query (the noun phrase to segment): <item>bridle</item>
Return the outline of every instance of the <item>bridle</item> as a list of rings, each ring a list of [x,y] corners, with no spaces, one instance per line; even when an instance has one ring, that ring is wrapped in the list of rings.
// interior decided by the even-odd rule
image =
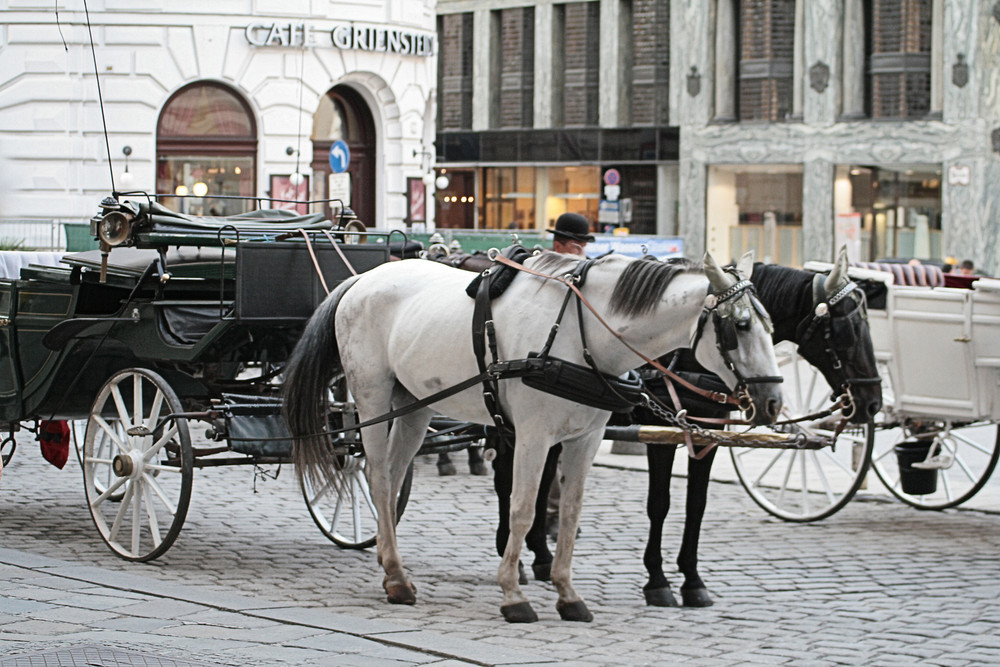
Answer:
[[[738,379],[735,394],[739,401],[739,406],[742,411],[754,410],[748,389],[750,384],[775,383],[783,382],[783,376],[744,376],[735,365],[730,353],[738,347],[738,329],[749,329],[753,315],[749,312],[738,320],[735,308],[729,307],[730,314],[723,314],[721,307],[746,296],[755,312],[766,328],[770,329],[770,318],[757,297],[755,288],[752,282],[727,269],[737,277],[737,282],[720,292],[707,294],[690,347],[693,355],[702,337],[707,322],[711,318],[716,336],[716,346],[726,367]]]
[[[847,332],[853,332],[855,320],[866,320],[865,292],[855,282],[848,280],[844,286],[831,296],[827,295],[825,286],[826,274],[817,274],[813,279],[813,311],[797,325],[795,338],[799,349],[819,332],[822,334],[824,351],[830,360],[833,371],[837,377],[837,385],[842,393],[836,400],[843,406],[843,413],[845,420],[853,417],[857,408],[852,389],[856,385],[881,383],[881,377],[868,378],[850,377],[847,372],[837,352],[837,345]],[[856,304],[844,315],[833,315],[833,307],[849,296]],[[850,347],[851,341],[846,341],[847,345],[840,344],[842,348]],[[857,299],[853,296],[856,291],[860,295]]]

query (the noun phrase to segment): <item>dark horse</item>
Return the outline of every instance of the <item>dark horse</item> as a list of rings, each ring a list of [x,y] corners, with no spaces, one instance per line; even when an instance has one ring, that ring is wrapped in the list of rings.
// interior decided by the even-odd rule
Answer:
[[[799,354],[821,372],[835,395],[848,401],[842,412],[856,425],[869,422],[881,407],[881,389],[868,328],[865,296],[861,288],[848,279],[846,254],[842,251],[829,276],[776,265],[755,264],[751,279],[774,322],[773,342],[790,340],[797,344]],[[643,589],[647,604],[658,606],[678,606],[662,567],[662,530],[670,505],[670,476],[677,448],[651,444],[647,449],[649,484],[647,503],[650,531],[643,561],[650,577]],[[689,459],[685,526],[677,563],[684,578],[681,591],[684,606],[708,606],[713,603],[697,570],[699,536],[707,500],[709,476],[717,449],[713,448],[702,457]],[[526,545],[536,555],[532,567],[536,579],[547,580],[552,557],[546,541],[546,494],[556,473],[559,445],[550,449],[538,497],[534,524],[526,537]],[[498,552],[502,553],[506,542],[511,476],[510,453],[506,448],[497,449],[502,454],[494,460],[494,483],[499,501]],[[684,407],[690,416],[715,417],[726,416],[726,409],[680,389]],[[680,355],[674,369],[684,375],[711,383],[713,378],[690,360],[690,354]],[[649,409],[637,408],[632,419],[641,424],[663,424]]]

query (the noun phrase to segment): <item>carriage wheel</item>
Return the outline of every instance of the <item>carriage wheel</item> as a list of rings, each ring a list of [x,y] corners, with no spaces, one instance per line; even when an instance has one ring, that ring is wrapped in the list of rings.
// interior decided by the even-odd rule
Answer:
[[[12,458],[16,448],[16,440],[11,436],[7,438],[4,438],[0,444],[0,469],[7,466]]]
[[[102,387],[92,408],[83,444],[82,465],[88,505],[99,534],[113,552],[125,560],[148,561],[162,555],[174,542],[183,524],[189,504],[192,483],[193,455],[187,421],[181,418],[168,420],[157,430],[165,416],[182,410],[179,399],[163,378],[154,372],[143,369],[127,369],[112,376]]]
[[[863,427],[850,425],[837,437],[834,448],[825,447],[818,450],[776,449],[745,447],[732,447],[730,453],[738,478],[753,500],[763,509],[776,517],[793,522],[805,522],[821,520],[835,513],[845,506],[864,483],[870,459],[872,443],[871,433]],[[830,404],[830,389],[821,373],[798,355],[792,343],[781,343],[774,348],[784,380],[783,386],[784,402],[782,419],[788,419],[818,412]],[[832,437],[840,416],[836,414],[824,420],[790,425],[792,431]]]
[[[372,500],[365,472],[366,459],[362,456],[348,456],[341,457],[342,465],[333,479],[329,479],[322,488],[316,489],[310,481],[308,475],[302,476],[303,495],[312,518],[323,534],[341,548],[360,549],[371,547],[376,543],[378,514]],[[398,524],[407,504],[412,482],[413,467],[412,462],[406,473],[396,505],[396,519]]]

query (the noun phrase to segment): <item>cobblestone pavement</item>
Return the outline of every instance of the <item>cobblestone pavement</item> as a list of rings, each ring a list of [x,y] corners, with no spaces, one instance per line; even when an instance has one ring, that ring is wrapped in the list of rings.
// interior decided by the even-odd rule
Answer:
[[[305,613],[330,614],[424,631],[437,640],[474,641],[482,650],[471,662],[494,665],[505,651],[517,650],[545,661],[579,664],[803,665],[884,664],[982,665],[1000,663],[1000,515],[974,510],[922,512],[895,502],[858,498],[835,516],[816,524],[788,524],[762,513],[736,484],[713,484],[701,543],[702,575],[716,600],[714,608],[647,608],[642,599],[646,479],[644,472],[596,466],[590,475],[574,565],[575,585],[596,616],[590,625],[559,621],[552,586],[532,581],[525,589],[541,619],[537,624],[509,626],[500,617],[493,535],[496,509],[490,477],[468,476],[458,453],[459,476],[441,478],[431,459],[418,459],[411,498],[399,530],[403,558],[419,591],[415,607],[387,605],[373,550],[339,550],[316,529],[296,488],[292,468],[284,466],[276,480],[255,479],[251,467],[197,470],[191,506],[183,531],[171,550],[154,563],[136,564],[118,560],[99,539],[85,505],[79,466],[73,458],[62,472],[43,462],[32,442],[23,443],[0,481],[0,547],[164,582],[191,585],[220,598],[236,594],[307,609]],[[11,639],[5,628],[17,614],[0,606],[0,657],[40,646]],[[186,658],[219,664],[225,656],[192,638]],[[135,647],[163,645],[138,623],[126,635]],[[672,563],[682,524],[668,519],[666,561]],[[674,518],[682,515],[684,479],[673,479]],[[14,573],[0,567],[0,604]],[[75,625],[94,628],[95,619],[75,618]],[[278,652],[258,664],[279,664]]]

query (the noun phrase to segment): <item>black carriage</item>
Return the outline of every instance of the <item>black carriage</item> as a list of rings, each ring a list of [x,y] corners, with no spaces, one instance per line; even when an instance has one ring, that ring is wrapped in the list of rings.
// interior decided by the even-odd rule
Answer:
[[[29,265],[0,283],[0,417],[12,435],[4,441],[3,462],[9,461],[16,443],[12,433],[34,419],[34,429],[67,420],[83,470],[88,505],[102,539],[122,559],[142,561],[156,558],[170,547],[182,527],[190,500],[193,469],[224,465],[281,463],[290,460],[291,444],[281,418],[280,371],[309,317],[328,291],[345,278],[390,260],[390,234],[372,234],[350,217],[332,221],[282,210],[262,211],[230,218],[194,218],[170,211],[155,203],[106,200],[90,226],[102,249],[65,256],[57,266]],[[365,547],[374,543],[375,522],[364,474],[363,449],[355,436],[346,432],[335,439],[343,461],[340,478],[323,489],[304,488],[307,505],[320,530],[341,547]],[[438,423],[428,445],[454,449],[482,436],[467,424]],[[331,429],[352,423],[353,408],[343,391],[333,387],[330,406]],[[207,424],[207,438],[192,437],[193,421]]]

